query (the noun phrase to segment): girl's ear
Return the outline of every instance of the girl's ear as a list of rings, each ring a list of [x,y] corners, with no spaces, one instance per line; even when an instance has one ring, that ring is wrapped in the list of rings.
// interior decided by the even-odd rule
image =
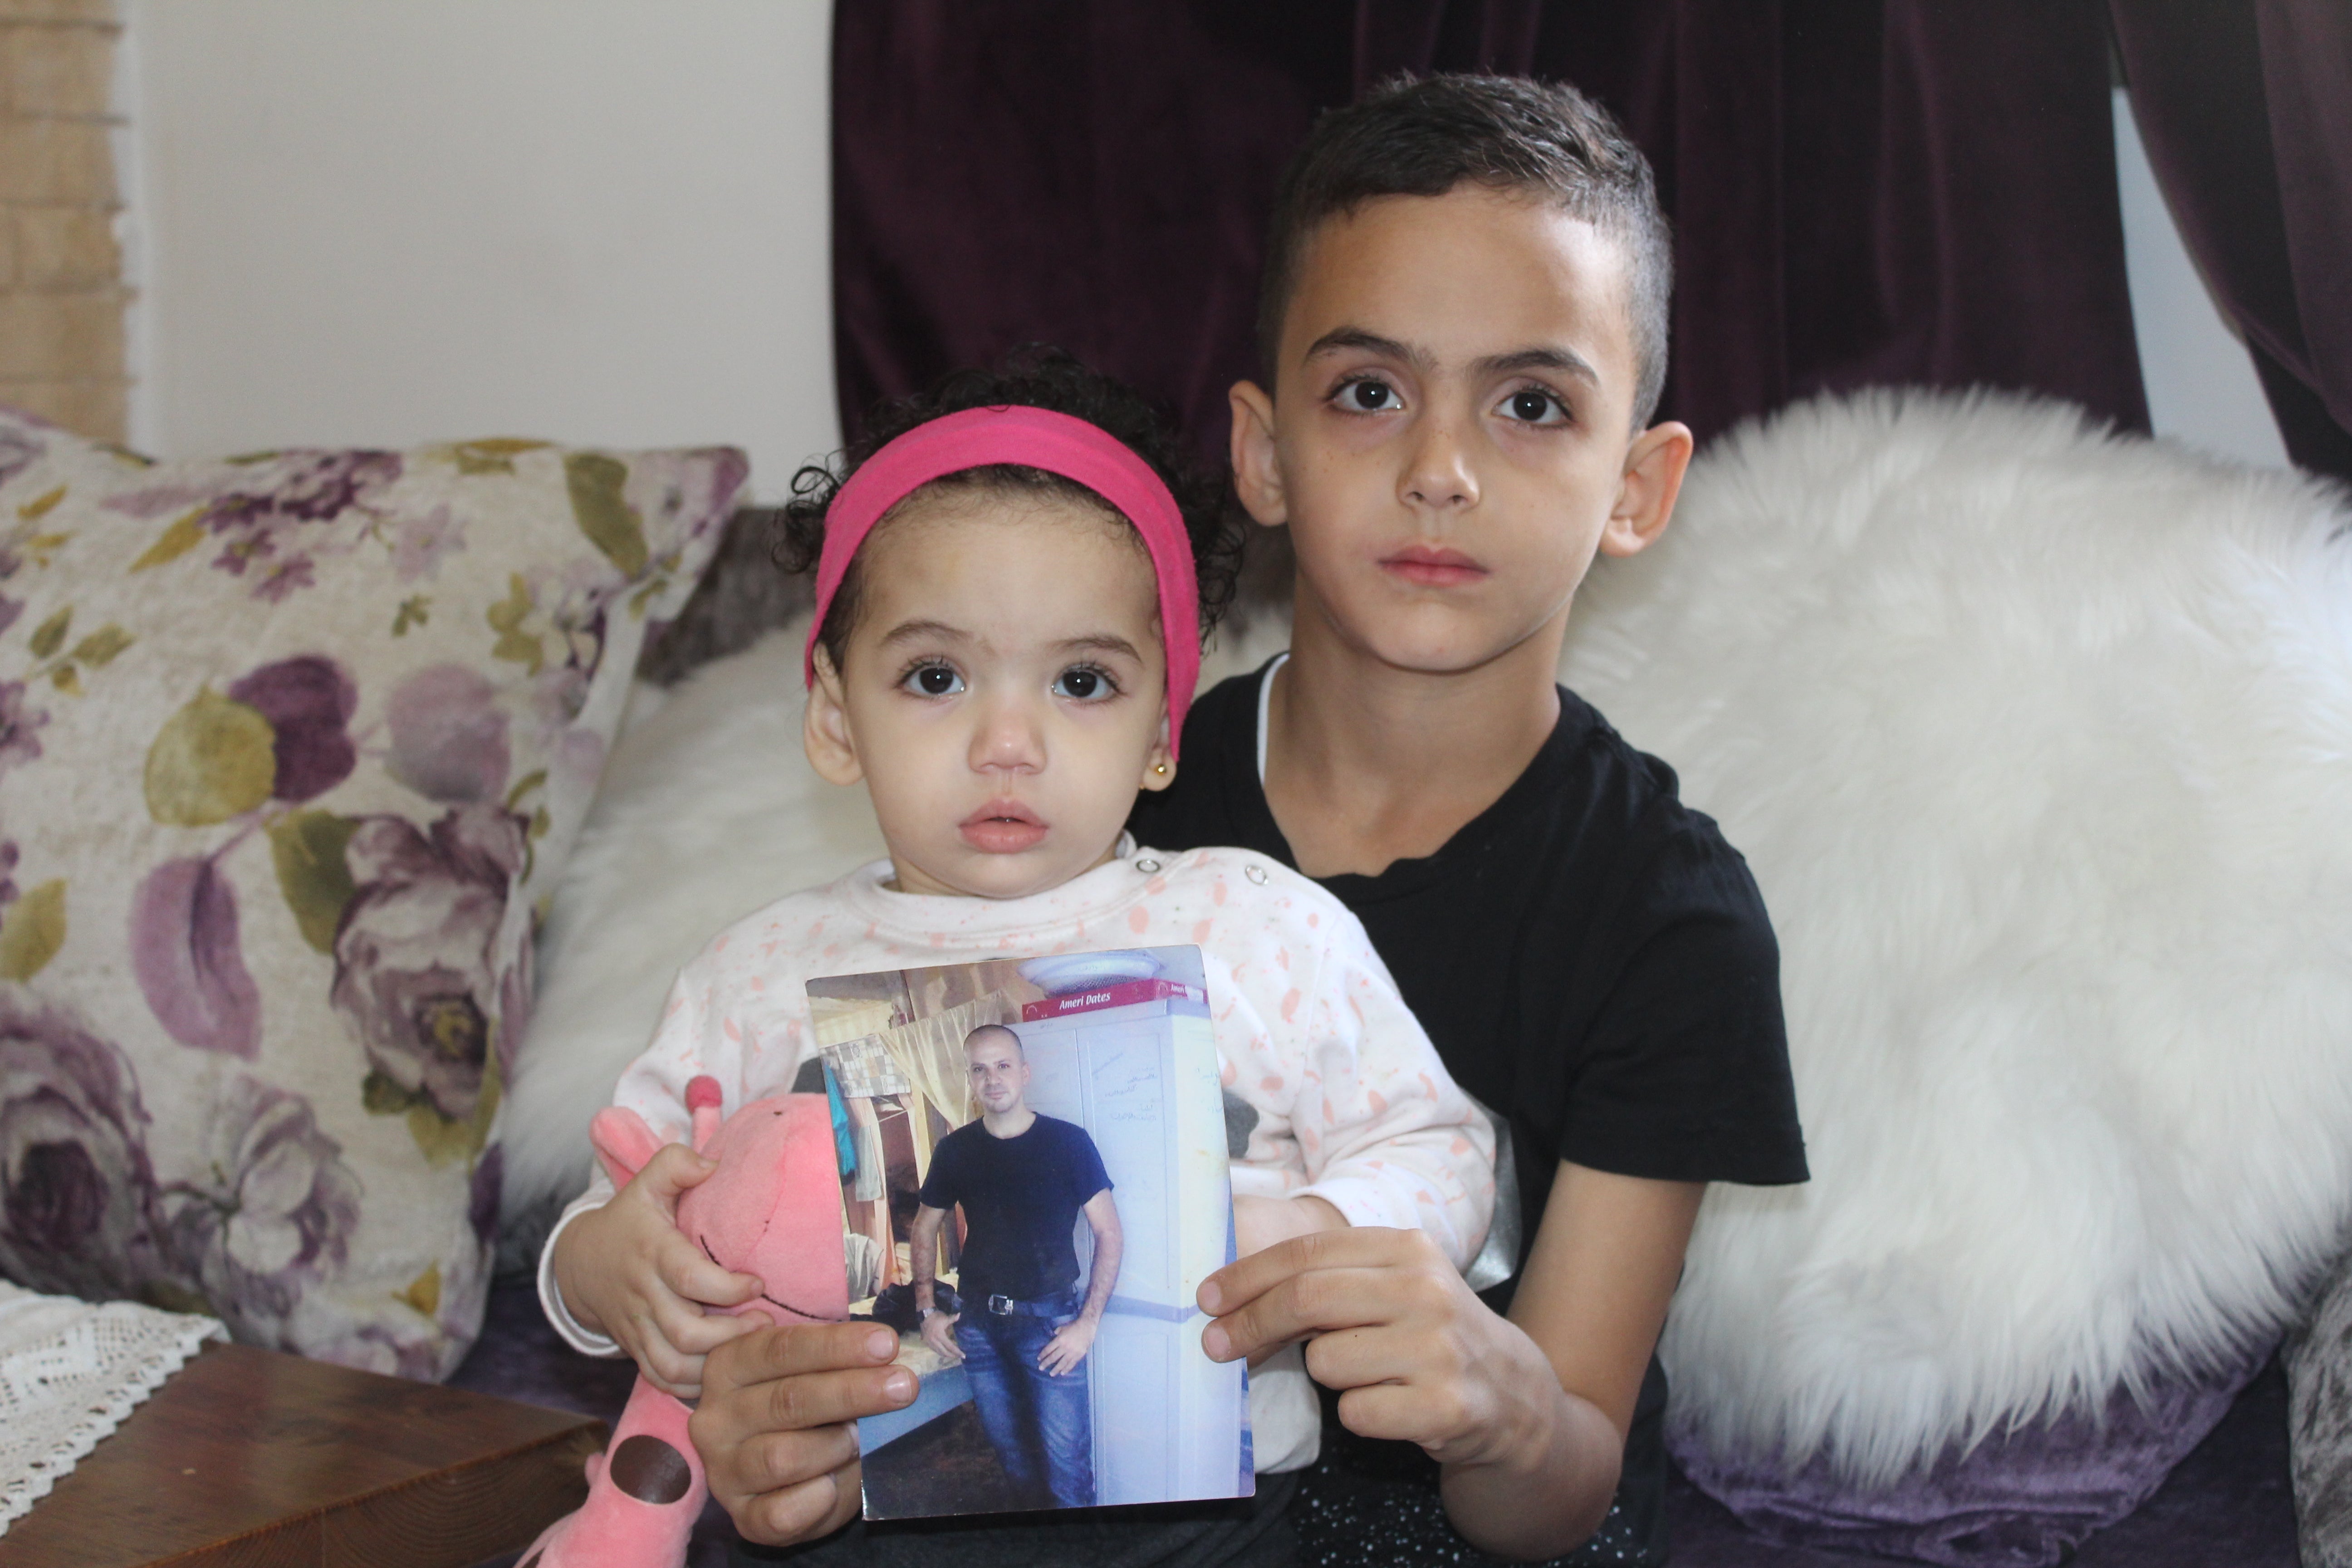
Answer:
[[[1275,412],[1271,397],[1252,381],[1236,382],[1228,393],[1232,417],[1230,453],[1237,497],[1254,520],[1262,526],[1276,527],[1287,523],[1287,514],[1275,439]]]
[[[1176,770],[1170,745],[1168,721],[1164,711],[1157,736],[1144,757],[1139,786],[1146,791],[1166,790],[1174,781]]]
[[[803,716],[803,748],[814,771],[822,778],[835,784],[849,785],[861,782],[863,775],[843,694],[841,679],[825,649],[821,645],[814,652],[815,684],[810,689]]]

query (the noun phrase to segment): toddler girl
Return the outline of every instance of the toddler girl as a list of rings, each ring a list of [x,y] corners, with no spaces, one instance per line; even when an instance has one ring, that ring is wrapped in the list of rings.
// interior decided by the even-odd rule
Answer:
[[[819,775],[867,787],[890,856],[833,884],[790,896],[723,931],[680,973],[650,1048],[623,1075],[614,1098],[658,1131],[685,1136],[688,1079],[716,1077],[729,1109],[787,1088],[813,1047],[805,981],[819,976],[1119,947],[1195,944],[1202,949],[1224,1085],[1256,1118],[1232,1171],[1240,1251],[1346,1225],[1419,1229],[1458,1268],[1478,1248],[1493,1201],[1491,1131],[1451,1080],[1353,915],[1318,885],[1260,855],[1217,847],[1163,855],[1122,835],[1136,792],[1170,784],[1207,622],[1231,593],[1234,561],[1221,485],[1194,477],[1140,398],[1059,355],[952,379],[935,394],[886,408],[837,474],[803,469],[788,525],[803,555],[819,543],[803,741]],[[649,1379],[687,1399],[699,1393],[704,1355],[762,1322],[703,1311],[753,1300],[761,1286],[704,1258],[670,1224],[676,1195],[709,1169],[690,1149],[669,1147],[617,1194],[601,1175],[549,1240],[540,1282],[550,1320],[583,1352],[633,1356]],[[854,1441],[835,1467],[793,1485],[719,1497],[752,1540],[809,1539],[855,1515],[858,1498]],[[1259,1471],[1296,1470],[1317,1453],[1317,1407],[1295,1347],[1254,1373],[1249,1400]]]

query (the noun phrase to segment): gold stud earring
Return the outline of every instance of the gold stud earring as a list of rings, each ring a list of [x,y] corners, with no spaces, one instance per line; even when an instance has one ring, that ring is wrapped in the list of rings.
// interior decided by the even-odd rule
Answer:
[[[1155,763],[1154,770],[1155,774],[1165,775],[1169,771],[1165,763]]]

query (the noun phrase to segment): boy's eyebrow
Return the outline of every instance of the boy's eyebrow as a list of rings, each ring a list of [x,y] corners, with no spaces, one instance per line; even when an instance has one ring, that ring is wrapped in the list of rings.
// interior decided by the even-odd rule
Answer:
[[[1573,376],[1597,387],[1599,382],[1598,373],[1584,359],[1567,349],[1555,346],[1538,346],[1475,360],[1471,367],[1475,380],[1528,371],[1551,371]]]
[[[1599,374],[1584,358],[1563,347],[1544,344],[1481,358],[1469,366],[1474,378],[1480,379],[1528,371],[1553,371],[1598,385]],[[1342,326],[1324,334],[1310,346],[1304,359],[1307,363],[1326,353],[1345,350],[1359,350],[1402,361],[1425,372],[1433,363],[1426,352],[1360,328]]]
[[[1402,361],[1419,369],[1427,369],[1432,362],[1425,352],[1357,327],[1341,326],[1323,334],[1307,351],[1302,363],[1310,363],[1324,354],[1342,350],[1360,350]]]

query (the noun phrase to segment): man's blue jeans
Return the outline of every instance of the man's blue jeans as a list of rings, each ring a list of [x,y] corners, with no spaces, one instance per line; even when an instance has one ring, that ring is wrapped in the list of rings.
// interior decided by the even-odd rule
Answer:
[[[1036,1364],[1055,1329],[1074,1320],[1075,1313],[1051,1318],[1025,1314],[992,1315],[980,1300],[970,1298],[953,1327],[978,1416],[1012,1483],[1015,1508],[1086,1507],[1094,1505],[1088,1364],[1085,1360],[1065,1375],[1049,1375]]]

